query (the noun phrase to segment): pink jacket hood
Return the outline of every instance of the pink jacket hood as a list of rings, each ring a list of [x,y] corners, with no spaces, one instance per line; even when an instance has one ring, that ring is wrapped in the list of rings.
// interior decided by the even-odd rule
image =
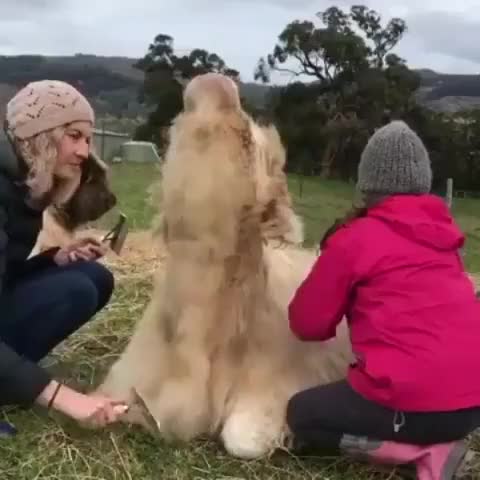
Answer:
[[[369,210],[368,216],[381,220],[397,233],[409,240],[442,251],[450,251],[459,249],[464,245],[465,237],[453,220],[446,204],[441,198],[433,195],[423,195],[419,196],[409,195],[400,195],[390,197]]]

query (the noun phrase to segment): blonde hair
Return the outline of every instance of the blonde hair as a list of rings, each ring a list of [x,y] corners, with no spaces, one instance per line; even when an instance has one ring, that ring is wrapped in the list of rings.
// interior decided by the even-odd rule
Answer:
[[[21,140],[17,138],[13,137],[13,143],[17,156],[23,161],[27,171],[25,183],[30,192],[30,196],[32,200],[52,204],[60,205],[68,201],[80,183],[81,175],[71,178],[60,178],[55,176],[55,171],[58,160],[58,145],[65,133],[68,125],[64,125],[38,134],[27,139]]]
[[[30,190],[32,198],[37,199],[43,198],[53,190],[54,184],[54,171],[57,163],[58,153],[57,145],[65,131],[65,127],[57,127],[55,129],[41,133],[33,137],[23,140],[13,139],[17,153],[25,163],[28,170],[27,176],[25,183]]]

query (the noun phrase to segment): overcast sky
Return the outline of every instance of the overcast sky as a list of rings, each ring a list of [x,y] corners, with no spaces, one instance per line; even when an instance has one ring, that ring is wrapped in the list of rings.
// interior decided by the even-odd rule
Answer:
[[[165,33],[174,37],[178,49],[205,48],[222,56],[230,66],[241,71],[243,80],[251,80],[254,67],[259,57],[271,52],[278,36],[287,23],[296,19],[315,19],[314,13],[335,4],[349,8],[351,1],[299,0],[0,0],[0,54],[19,54],[32,53],[50,55],[69,55],[77,52],[138,57],[143,56],[156,34]],[[366,0],[352,3],[366,5],[376,9],[386,19],[397,15],[407,20],[409,31],[396,50],[413,68],[431,68],[442,72],[463,73],[480,73],[480,0]]]

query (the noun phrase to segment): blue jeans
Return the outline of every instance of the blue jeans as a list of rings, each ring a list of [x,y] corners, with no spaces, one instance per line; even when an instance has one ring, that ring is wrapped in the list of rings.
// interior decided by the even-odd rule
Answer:
[[[21,355],[33,361],[37,362],[47,355],[55,347],[86,323],[107,304],[111,297],[114,287],[113,275],[106,267],[95,261],[80,261],[63,267],[55,266],[42,269],[22,278],[2,291],[0,298],[0,339]]]

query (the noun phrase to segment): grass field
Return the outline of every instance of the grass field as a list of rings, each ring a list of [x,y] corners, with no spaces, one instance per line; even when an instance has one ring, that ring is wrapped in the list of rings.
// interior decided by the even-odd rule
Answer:
[[[349,206],[353,198],[354,186],[345,183],[334,181],[321,181],[315,178],[305,179],[301,182],[300,178],[294,177],[289,180],[291,190],[294,196],[298,211],[303,217],[306,229],[306,243],[310,244],[318,241],[324,231],[336,217],[341,215]],[[458,199],[453,200],[452,212],[456,220],[466,235],[466,244],[464,250],[466,268],[473,273],[480,272],[480,199]],[[303,182],[303,190],[299,189]]]
[[[0,418],[13,422],[19,429],[19,434],[13,439],[0,440],[0,479],[5,480],[158,480],[162,479],[197,480],[237,480],[276,479],[340,480],[395,479],[400,477],[391,471],[381,473],[368,466],[362,466],[347,459],[323,457],[303,459],[295,458],[281,452],[268,460],[243,462],[227,457],[219,446],[201,439],[190,446],[169,445],[156,441],[140,431],[122,426],[117,426],[101,432],[82,430],[65,419],[54,414],[49,418],[41,410],[23,411],[16,409],[0,409]],[[52,372],[69,383],[87,391],[95,383],[125,344],[133,324],[141,315],[150,293],[152,265],[119,266],[116,292],[110,306],[90,325],[76,334],[52,355]],[[321,182],[312,179],[301,181],[293,176],[289,181],[299,211],[305,219],[307,243],[314,244],[325,228],[349,206],[353,191],[352,186],[334,182]],[[159,175],[155,167],[142,165],[118,165],[113,168],[113,182],[120,199],[119,208],[127,214],[133,229],[140,230],[148,228],[153,212],[146,200],[148,188]],[[454,206],[455,215],[468,235],[466,254],[467,265],[471,271],[480,271],[480,202],[459,199]],[[108,226],[115,220],[115,211],[101,222],[102,226]]]

